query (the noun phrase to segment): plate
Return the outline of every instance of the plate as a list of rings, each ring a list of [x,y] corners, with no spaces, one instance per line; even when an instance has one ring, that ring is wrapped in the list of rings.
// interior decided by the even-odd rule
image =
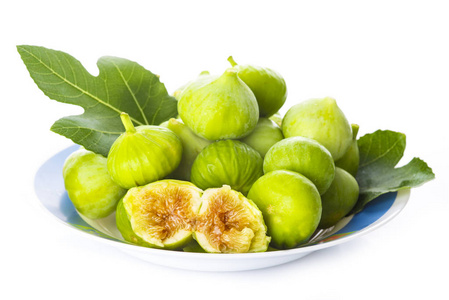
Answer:
[[[334,246],[352,240],[385,224],[399,213],[405,206],[409,198],[410,190],[402,190],[398,192],[384,194],[371,202],[360,213],[343,218],[335,227],[315,232],[308,244],[293,249],[270,251],[259,253],[225,254],[195,253],[147,248],[130,244],[124,240],[116,227],[114,214],[99,220],[92,220],[82,217],[77,212],[67,195],[62,176],[62,169],[65,159],[80,146],[75,145],[58,153],[45,162],[38,170],[35,177],[35,191],[40,202],[45,210],[58,221],[86,237],[106,243],[111,246],[119,249],[128,254],[148,262],[169,267],[203,271],[238,271],[258,269],[274,266],[294,261],[315,251]]]

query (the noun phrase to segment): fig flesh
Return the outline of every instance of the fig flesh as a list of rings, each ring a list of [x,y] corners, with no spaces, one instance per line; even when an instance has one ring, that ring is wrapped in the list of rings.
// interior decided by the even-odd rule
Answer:
[[[206,190],[203,195],[201,207],[198,214],[194,238],[198,243],[206,252],[215,253],[233,253],[256,252],[262,252],[267,250],[270,239],[266,234],[266,228],[262,214],[255,204],[246,198],[240,193],[231,189],[228,185],[221,188],[211,189]]]
[[[322,209],[320,196],[314,184],[304,176],[295,172],[283,170],[276,170],[268,173],[258,179],[254,184],[248,194],[248,198],[255,203],[262,213],[268,229],[267,233],[271,238],[271,246],[277,249],[285,249],[292,248],[306,242],[311,236],[316,229],[320,220]]]
[[[322,215],[318,228],[328,228],[333,226],[350,212],[357,202],[359,194],[359,187],[357,182],[351,174],[337,166],[334,179],[328,190],[321,196],[322,204]]]
[[[186,245],[191,241],[196,219],[197,213],[201,204],[201,199],[202,191],[190,182],[174,180],[162,180],[143,186],[131,188],[126,194],[121,205],[118,206],[116,215],[117,227],[125,240],[134,244],[153,248],[178,249]]]
[[[351,124],[353,136],[353,139],[351,144],[349,148],[343,156],[339,160],[335,161],[335,165],[345,170],[355,177],[357,173],[359,165],[360,157],[358,145],[357,140],[357,135],[359,130],[359,126],[355,124]]]
[[[95,153],[82,148],[72,153],[65,161],[63,168],[63,174],[64,184],[70,199],[79,213],[90,219],[97,219],[105,217],[111,214],[115,209],[120,199],[125,195],[126,191],[114,182],[109,175],[107,167],[107,159],[101,155]]]
[[[240,140],[247,144],[257,151],[261,156],[263,158],[270,148],[276,143],[282,140],[283,138],[282,130],[275,123],[269,119],[265,118],[259,118],[258,123],[253,131],[247,136]]]
[[[269,117],[273,115],[282,107],[286,100],[287,96],[287,87],[284,78],[277,72],[269,68],[265,68],[253,65],[238,65],[231,56],[228,59],[232,66],[238,70],[238,75],[249,87],[253,92],[257,100],[261,117]]]
[[[237,139],[246,136],[253,130],[257,123],[259,115],[259,111],[256,99],[253,93],[250,89],[237,75],[237,71],[231,68],[224,72],[217,80],[215,77],[210,77],[191,84],[183,91],[178,102],[178,110],[180,117],[187,126],[196,134],[208,140]]]
[[[115,182],[126,189],[137,186],[141,186],[162,179],[176,169],[180,162],[182,154],[182,144],[178,137],[170,130],[164,127],[159,126],[145,125],[134,127],[129,117],[126,113],[122,113],[121,117],[125,127],[126,132],[119,136],[112,146],[108,155],[107,164],[110,175]]]
[[[272,146],[267,153],[264,159],[263,166],[264,174],[276,170],[287,170],[294,171],[303,175],[313,182],[321,195],[328,189],[331,184],[335,174],[335,167],[334,162],[330,153],[327,149],[316,141],[308,138],[298,136],[284,139]]]
[[[341,158],[346,152],[350,146],[352,141],[352,130],[344,114],[337,105],[335,99],[328,97],[321,99],[313,99],[301,102],[291,107],[287,112],[282,121],[282,130],[285,138],[296,136],[302,136],[314,139],[327,148],[335,161]]]
[[[252,185],[263,173],[263,161],[259,153],[244,143],[236,140],[226,140],[213,143],[204,148],[194,161],[191,172],[191,181],[197,186],[202,189],[213,188],[217,188],[228,184],[233,189],[238,191],[246,195]]]

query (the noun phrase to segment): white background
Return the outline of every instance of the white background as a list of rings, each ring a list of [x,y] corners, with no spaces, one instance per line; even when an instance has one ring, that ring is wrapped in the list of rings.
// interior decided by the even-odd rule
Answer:
[[[444,1],[314,1],[309,3],[288,1],[119,1],[5,1],[0,4],[0,81],[1,121],[0,164],[1,204],[0,225],[3,241],[0,247],[1,299],[28,299],[36,296],[43,299],[125,299],[279,299],[407,299],[411,298],[448,299],[447,283],[449,266],[447,242],[449,167],[448,103],[449,99],[449,10]],[[161,267],[140,261],[106,245],[87,238],[62,225],[42,210],[34,193],[33,182],[37,168],[55,153],[71,145],[71,141],[48,130],[55,120],[67,115],[81,113],[80,109],[49,100],[32,81],[15,48],[19,44],[38,45],[67,52],[80,60],[90,72],[97,75],[96,60],[105,54],[132,59],[160,76],[170,93],[205,69],[217,74],[229,66],[225,58],[232,54],[238,63],[252,63],[273,68],[283,75],[288,85],[289,95],[284,111],[296,102],[316,97],[333,96],[351,122],[360,124],[360,135],[380,129],[389,129],[407,133],[407,148],[402,163],[407,163],[413,156],[419,156],[433,168],[437,179],[411,191],[410,201],[402,212],[384,227],[350,242],[314,253],[292,263],[257,271],[228,273],[191,272]]]

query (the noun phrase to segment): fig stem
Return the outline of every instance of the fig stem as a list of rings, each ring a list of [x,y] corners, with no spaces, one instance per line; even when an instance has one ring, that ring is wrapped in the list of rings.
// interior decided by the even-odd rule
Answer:
[[[232,67],[236,66],[237,64],[233,58],[232,56],[229,56],[227,60],[231,63]]]
[[[136,131],[136,130],[128,114],[124,112],[123,111],[120,115],[120,117],[127,133],[135,133]]]

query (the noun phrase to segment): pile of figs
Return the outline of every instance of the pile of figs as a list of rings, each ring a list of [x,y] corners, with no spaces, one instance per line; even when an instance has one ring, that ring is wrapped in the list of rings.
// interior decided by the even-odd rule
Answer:
[[[278,112],[287,99],[287,89],[285,81],[279,73],[271,69],[252,65],[239,65],[230,57],[231,67],[218,76],[204,72],[174,93],[174,97],[178,100],[178,118],[173,118],[157,126],[152,125],[134,126],[129,116],[124,111],[121,116],[125,131],[112,145],[107,158],[82,148],[70,155],[64,164],[63,173],[66,190],[77,211],[86,218],[97,219],[106,217],[115,212],[117,228],[127,242],[141,246],[164,249],[218,253],[264,252],[268,249],[288,249],[305,244],[316,230],[332,227],[350,212],[358,198],[359,188],[355,178],[359,161],[357,139],[358,125],[350,124],[334,99],[328,98],[307,100],[292,106],[282,118]]]

